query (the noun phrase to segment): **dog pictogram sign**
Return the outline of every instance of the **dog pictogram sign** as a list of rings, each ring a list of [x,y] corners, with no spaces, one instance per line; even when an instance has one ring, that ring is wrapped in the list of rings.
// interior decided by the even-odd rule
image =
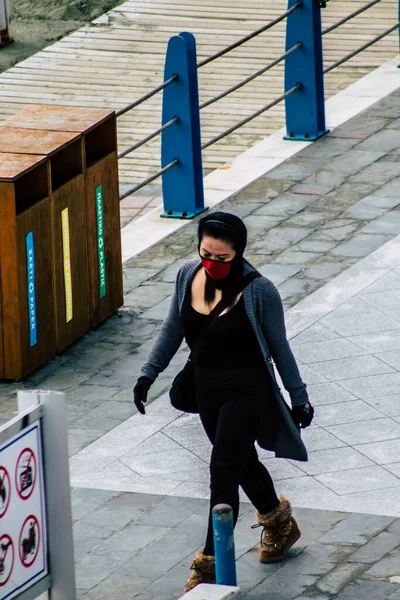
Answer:
[[[10,478],[8,472],[4,466],[0,466],[0,520],[4,516],[6,512],[9,505],[11,492]]]
[[[15,557],[14,546],[13,542],[10,536],[4,533],[0,538],[0,587],[5,586],[10,578],[13,570]]]
[[[19,557],[24,567],[30,567],[34,562],[38,554],[40,543],[40,528],[38,520],[34,515],[29,515],[23,523],[19,537]]]
[[[35,455],[31,448],[26,447],[21,451],[17,461],[15,476],[15,482],[17,491],[21,499],[26,500],[32,495],[36,481],[37,467],[37,463]]]

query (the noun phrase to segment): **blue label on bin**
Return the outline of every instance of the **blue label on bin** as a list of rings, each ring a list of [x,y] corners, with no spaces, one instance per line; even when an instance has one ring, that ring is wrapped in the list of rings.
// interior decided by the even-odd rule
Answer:
[[[27,275],[28,293],[28,305],[29,327],[30,345],[31,347],[37,344],[37,326],[36,303],[36,290],[35,267],[35,260],[34,241],[33,232],[29,232],[26,236]]]

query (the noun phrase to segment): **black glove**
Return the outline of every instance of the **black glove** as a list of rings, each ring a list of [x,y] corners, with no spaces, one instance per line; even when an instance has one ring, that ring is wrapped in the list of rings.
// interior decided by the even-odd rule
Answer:
[[[294,406],[292,409],[292,415],[293,419],[298,426],[303,429],[309,426],[313,420],[314,410],[312,406],[308,401],[304,404],[299,406]]]
[[[147,395],[152,383],[151,379],[147,377],[143,376],[138,379],[134,388],[133,387],[134,403],[137,409],[141,414],[145,414],[145,410],[143,405],[147,400]]]

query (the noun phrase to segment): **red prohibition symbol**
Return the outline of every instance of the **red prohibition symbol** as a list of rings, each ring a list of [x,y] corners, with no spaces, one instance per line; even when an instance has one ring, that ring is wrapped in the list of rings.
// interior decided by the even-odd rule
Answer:
[[[22,500],[27,500],[33,492],[35,486],[37,473],[37,465],[36,458],[33,452],[30,448],[26,448],[21,451],[17,461],[15,475],[15,483],[18,494]]]
[[[13,569],[15,557],[13,541],[9,535],[5,534],[0,537],[0,587],[6,585],[10,578]]]
[[[25,520],[22,526],[19,538],[19,555],[22,565],[27,568],[33,564],[38,554],[40,542],[40,530],[37,518],[33,515],[29,515]]]
[[[0,520],[4,516],[8,508],[10,500],[11,491],[10,478],[8,473],[4,466],[0,466]]]

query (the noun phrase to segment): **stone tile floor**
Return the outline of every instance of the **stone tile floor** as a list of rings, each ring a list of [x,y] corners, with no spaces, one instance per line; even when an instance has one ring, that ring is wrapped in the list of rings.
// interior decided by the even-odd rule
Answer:
[[[288,335],[316,412],[313,425],[302,434],[309,451],[309,461],[305,463],[274,459],[272,453],[260,449],[264,462],[273,474],[279,492],[290,497],[295,506],[361,512],[400,517],[400,404],[397,391],[400,380],[400,312],[394,315],[391,301],[400,291],[400,235],[392,240],[287,311]],[[165,394],[149,405],[146,415],[136,414],[76,454],[71,459],[71,482],[74,487],[99,488],[119,491],[164,494],[172,496],[208,497],[208,465],[210,447],[197,415],[181,415],[171,407]],[[277,272],[266,265],[262,271],[273,279]]]
[[[303,433],[310,452],[310,463],[296,463],[263,456],[281,492],[288,495],[295,506],[304,535],[288,561],[270,568],[259,564],[255,556],[256,538],[249,528],[254,519],[245,502],[236,535],[239,582],[247,597],[280,600],[326,599],[400,599],[400,562],[398,544],[400,479],[399,454],[400,427],[398,371],[400,317],[398,307],[400,268],[399,237],[400,169],[398,159],[400,92],[394,93],[218,206],[243,216],[250,231],[247,258],[277,284],[287,310],[287,330],[317,412],[314,425]],[[209,448],[195,418],[174,413],[163,396],[186,356],[184,347],[152,388],[148,416],[136,415],[132,402],[132,386],[164,316],[177,269],[183,260],[196,255],[196,222],[124,264],[125,305],[118,313],[23,382],[0,382],[0,421],[7,421],[16,409],[16,390],[23,388],[46,388],[66,391],[69,405],[71,468],[75,524],[76,568],[79,595],[89,598],[173,599],[179,597],[194,550],[202,544],[206,524],[207,464]]]
[[[202,546],[208,507],[205,499],[176,497],[82,489],[72,490],[76,556],[76,578],[79,598],[86,600],[131,600],[172,600],[180,598],[194,553]],[[278,564],[265,565],[258,561],[258,531],[250,529],[255,520],[253,511],[248,503],[243,503],[235,533],[237,575],[242,597],[252,600],[399,600],[400,596],[400,518],[303,508],[294,511],[302,532],[300,540],[291,550],[286,560]]]

